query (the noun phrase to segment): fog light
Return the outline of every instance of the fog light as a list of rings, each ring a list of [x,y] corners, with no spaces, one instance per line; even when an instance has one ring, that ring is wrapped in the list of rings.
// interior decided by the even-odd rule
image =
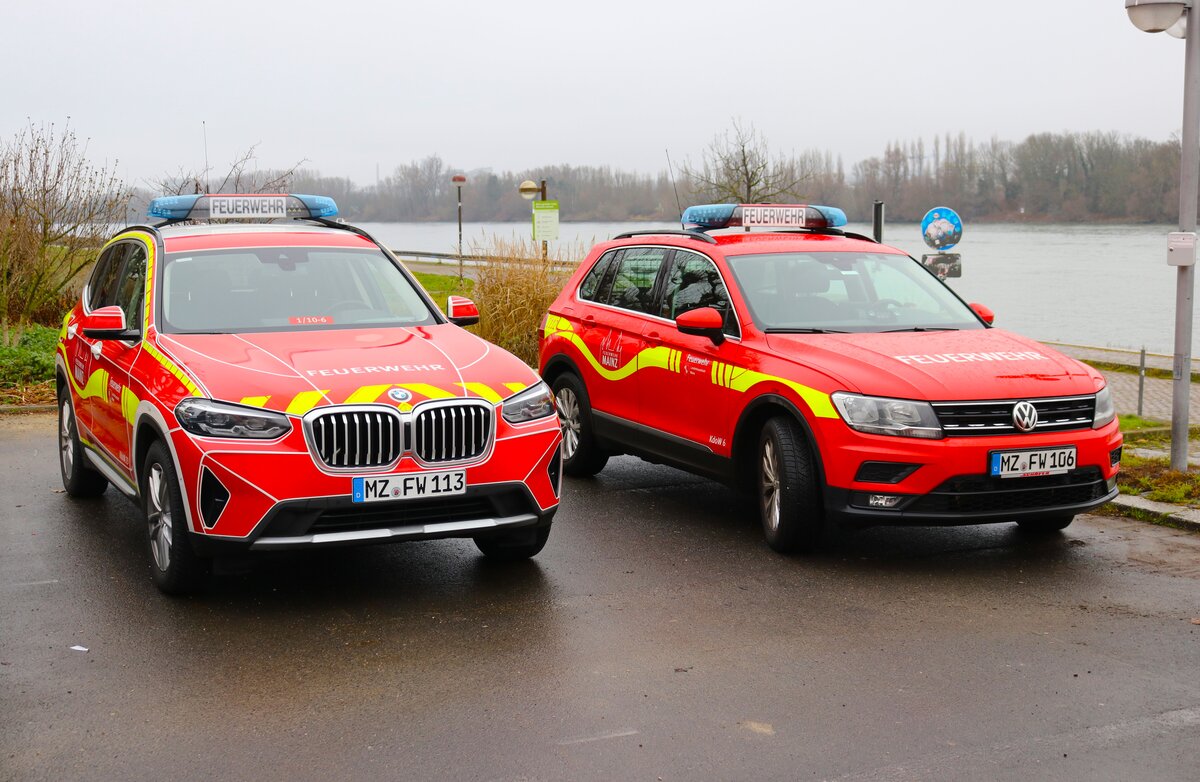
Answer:
[[[902,497],[897,495],[892,495],[872,494],[868,496],[868,505],[873,508],[893,508],[901,501]]]
[[[1117,487],[1118,480],[1116,474],[1112,477],[1107,479],[1106,483],[1109,493]]]

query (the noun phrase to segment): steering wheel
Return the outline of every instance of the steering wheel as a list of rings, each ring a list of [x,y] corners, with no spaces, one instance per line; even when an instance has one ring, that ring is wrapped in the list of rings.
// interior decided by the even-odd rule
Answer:
[[[895,318],[895,313],[892,309],[903,307],[902,303],[897,300],[889,298],[884,298],[876,301],[867,307],[865,311],[866,316],[873,319]]]

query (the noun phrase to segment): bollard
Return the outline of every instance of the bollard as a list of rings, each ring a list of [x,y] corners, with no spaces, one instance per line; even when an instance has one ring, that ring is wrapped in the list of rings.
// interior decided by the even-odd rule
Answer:
[[[1137,410],[1137,414],[1140,419],[1143,415],[1144,383],[1145,379],[1146,357],[1146,350],[1144,346],[1140,350],[1138,394]]]

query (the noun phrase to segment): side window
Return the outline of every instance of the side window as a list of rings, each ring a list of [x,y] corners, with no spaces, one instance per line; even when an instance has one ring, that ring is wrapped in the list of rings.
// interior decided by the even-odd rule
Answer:
[[[597,261],[584,279],[580,287],[579,298],[595,302],[601,282],[610,263],[618,252],[614,250],[606,253]]]
[[[677,251],[673,265],[665,286],[661,308],[661,316],[672,320],[684,312],[703,307],[713,307],[725,315],[725,333],[736,334],[736,320],[733,315],[727,290],[716,266],[709,258],[691,252]]]
[[[87,306],[90,311],[116,303],[117,286],[123,263],[131,245],[123,242],[111,246],[103,252],[97,262],[88,285],[88,293]]]
[[[667,248],[628,248],[616,263],[616,269],[606,303],[621,308],[649,314],[653,311],[653,294],[655,282],[668,252]]]
[[[118,285],[114,303],[122,308],[125,314],[127,328],[142,331],[142,305],[144,298],[146,267],[146,249],[140,245],[129,245],[130,249]]]

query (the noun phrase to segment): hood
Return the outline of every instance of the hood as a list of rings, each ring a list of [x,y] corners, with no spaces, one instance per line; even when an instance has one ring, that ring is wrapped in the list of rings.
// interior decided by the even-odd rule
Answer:
[[[832,377],[848,390],[870,395],[938,401],[1048,397],[1092,394],[1105,384],[1098,372],[1029,338],[998,329],[935,332],[865,333],[816,335],[768,335],[768,344],[776,353]]]
[[[476,397],[496,403],[539,381],[534,371],[514,356],[456,326],[443,324],[424,327],[301,331],[241,334],[158,335],[159,346],[192,375],[211,398],[263,407],[299,415],[320,405],[383,403],[406,409],[429,398]]]

